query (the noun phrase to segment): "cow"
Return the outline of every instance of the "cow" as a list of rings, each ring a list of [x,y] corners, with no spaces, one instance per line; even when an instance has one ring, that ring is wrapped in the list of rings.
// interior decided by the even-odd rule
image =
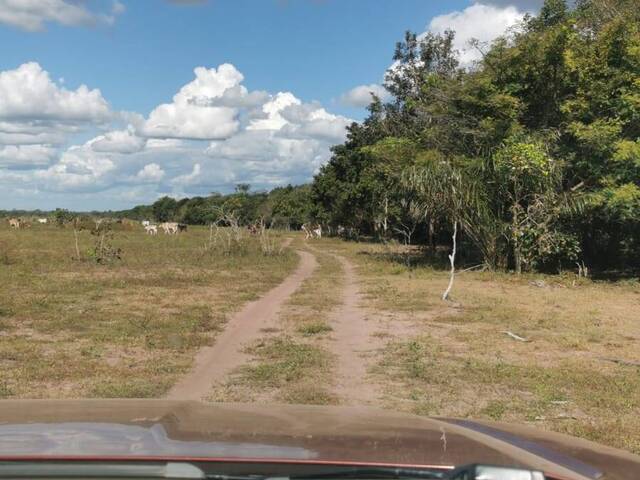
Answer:
[[[11,218],[8,220],[10,228],[20,229],[22,225],[22,223],[21,219],[13,218]]]
[[[182,223],[177,224],[178,232],[183,232],[187,230],[187,225]]]
[[[38,218],[37,221],[39,224],[46,224],[48,223],[48,219],[46,218]]]
[[[167,234],[171,235],[173,234],[177,234],[179,230],[178,225],[178,223],[172,222],[164,222],[160,224],[160,226],[166,235]]]
[[[155,225],[145,225],[144,227],[147,234],[150,235],[157,235],[158,231],[157,226]]]
[[[143,227],[146,227],[151,225],[151,222],[148,220],[143,220],[141,223]]]
[[[305,233],[305,239],[314,238],[321,238],[322,234],[322,229],[321,225],[317,224],[315,227],[312,225],[303,224],[301,228]]]

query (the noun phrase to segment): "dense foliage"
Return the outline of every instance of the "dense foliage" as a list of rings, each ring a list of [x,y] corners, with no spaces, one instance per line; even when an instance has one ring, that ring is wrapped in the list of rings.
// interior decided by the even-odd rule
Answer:
[[[547,0],[538,16],[528,18],[490,46],[476,44],[483,58],[472,67],[460,68],[453,45],[455,32],[419,37],[409,31],[396,47],[393,68],[386,74],[385,87],[394,98],[386,104],[374,97],[366,120],[349,128],[347,141],[333,149],[333,157],[315,178],[312,188],[317,218],[329,223],[384,237],[396,236],[417,241],[446,240],[456,222],[462,227],[468,257],[476,257],[491,266],[528,270],[556,270],[583,262],[593,268],[626,270],[640,267],[640,12],[632,0],[581,0],[570,11],[563,0]]]

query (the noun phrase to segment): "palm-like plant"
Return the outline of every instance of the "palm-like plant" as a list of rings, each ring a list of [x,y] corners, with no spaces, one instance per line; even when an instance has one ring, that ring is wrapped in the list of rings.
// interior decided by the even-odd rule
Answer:
[[[477,182],[465,175],[463,171],[457,168],[447,161],[434,161],[419,167],[412,167],[404,171],[402,177],[402,184],[404,188],[404,194],[411,196],[411,201],[420,206],[425,218],[432,218],[452,225],[452,250],[449,257],[451,267],[449,283],[442,297],[444,301],[448,299],[453,285],[455,274],[455,259],[457,251],[458,229],[462,229],[476,243],[480,242],[483,219],[487,216],[487,211],[480,186]]]

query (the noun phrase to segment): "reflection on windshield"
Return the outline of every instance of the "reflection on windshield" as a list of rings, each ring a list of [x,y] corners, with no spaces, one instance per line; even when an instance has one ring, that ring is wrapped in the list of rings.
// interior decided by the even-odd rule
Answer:
[[[170,439],[162,425],[157,424],[147,427],[127,425],[92,423],[59,423],[53,427],[49,424],[0,425],[0,451],[2,455],[45,455],[148,456],[232,457],[310,459],[316,457],[315,453],[303,448],[269,445],[255,443],[182,441]]]

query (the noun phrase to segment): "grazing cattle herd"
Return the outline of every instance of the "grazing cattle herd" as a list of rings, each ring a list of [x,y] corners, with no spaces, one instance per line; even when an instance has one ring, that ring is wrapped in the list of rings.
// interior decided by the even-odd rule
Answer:
[[[183,223],[173,222],[163,222],[156,225],[149,220],[142,220],[140,223],[147,235],[154,236],[161,230],[167,235],[177,235],[178,233],[187,231],[188,225]],[[322,238],[322,226],[319,224],[312,224],[310,223],[301,225],[301,230],[305,235],[305,239]],[[138,224],[130,219],[115,219],[93,218],[97,230],[104,222],[112,222],[120,224],[132,226]],[[22,229],[31,226],[31,223],[21,218],[12,217],[7,219],[10,229]],[[247,225],[247,229],[251,235],[257,235],[263,227],[256,223]],[[51,223],[49,218],[45,217],[41,217],[33,219],[37,224],[44,225]],[[65,223],[74,224],[74,228],[82,222],[79,216]],[[338,227],[338,234],[342,233],[344,228]]]

